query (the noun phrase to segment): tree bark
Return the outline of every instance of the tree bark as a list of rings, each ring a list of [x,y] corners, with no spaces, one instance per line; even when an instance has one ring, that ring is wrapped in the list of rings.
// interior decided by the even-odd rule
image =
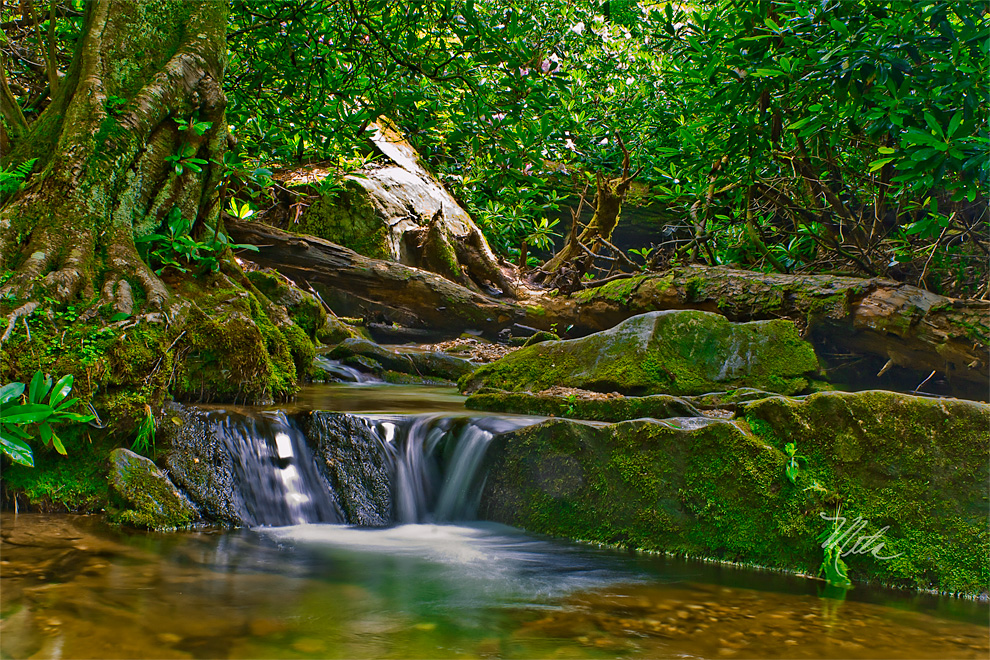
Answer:
[[[188,2],[181,0],[146,1],[94,0],[87,8],[84,30],[68,73],[50,105],[23,135],[15,136],[5,166],[37,157],[36,173],[25,188],[0,210],[0,268],[17,272],[4,289],[21,297],[33,296],[39,283],[58,301],[101,293],[102,300],[126,311],[133,305],[128,279],[143,287],[149,308],[165,307],[169,295],[165,286],[138,255],[134,238],[158,230],[167,214],[176,207],[198,227],[217,221],[216,184],[227,134],[221,85],[225,56],[226,4],[219,0]],[[206,163],[198,173],[186,167],[180,176],[168,158],[185,146]],[[191,120],[211,123],[203,136],[187,128]]]

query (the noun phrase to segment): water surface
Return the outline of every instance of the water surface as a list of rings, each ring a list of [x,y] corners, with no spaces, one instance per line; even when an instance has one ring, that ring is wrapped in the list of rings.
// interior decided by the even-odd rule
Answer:
[[[96,517],[3,514],[0,655],[6,658],[658,658],[712,657],[891,658],[986,658],[987,605],[972,602],[857,588],[844,601],[820,597],[818,583],[794,577],[606,550],[526,535],[509,527],[485,523],[450,525],[416,524],[374,529],[334,525],[307,525],[249,530],[184,532],[169,534],[126,532],[106,526]]]

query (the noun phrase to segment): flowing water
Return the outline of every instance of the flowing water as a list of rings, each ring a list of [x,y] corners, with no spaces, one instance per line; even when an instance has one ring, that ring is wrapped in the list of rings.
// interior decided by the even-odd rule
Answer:
[[[206,435],[232,455],[229,508],[250,526],[234,530],[206,529],[165,534],[115,530],[96,517],[4,513],[1,520],[0,658],[767,658],[987,658],[987,604],[859,587],[847,593],[826,593],[818,582],[791,576],[598,548],[534,536],[506,526],[472,520],[484,479],[481,463],[493,435],[535,420],[517,416],[471,417],[451,391],[364,385],[311,388],[291,408],[235,411],[214,409],[200,417]],[[296,412],[311,409],[361,411],[362,416]]]

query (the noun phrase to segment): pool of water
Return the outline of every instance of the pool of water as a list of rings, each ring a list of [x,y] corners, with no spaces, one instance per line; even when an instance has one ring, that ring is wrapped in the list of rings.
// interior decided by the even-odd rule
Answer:
[[[161,534],[124,531],[106,526],[97,516],[4,515],[0,516],[2,585],[0,592],[0,656],[7,658],[501,658],[925,658],[988,657],[986,604],[859,587],[841,600],[822,596],[820,583],[796,577],[610,550],[531,536],[509,527],[485,523],[454,525],[406,525],[376,529],[334,525],[307,525],[226,531],[208,530]]]

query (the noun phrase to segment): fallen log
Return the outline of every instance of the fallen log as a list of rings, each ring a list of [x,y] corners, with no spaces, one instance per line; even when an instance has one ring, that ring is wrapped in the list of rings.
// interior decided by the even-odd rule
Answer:
[[[367,321],[445,331],[455,337],[466,330],[477,330],[494,337],[503,328],[521,320],[526,315],[523,307],[498,300],[454,283],[434,273],[393,262],[364,257],[349,249],[315,237],[294,234],[262,224],[226,219],[225,226],[235,242],[256,245],[259,251],[243,253],[239,257],[277,270],[300,285],[311,285],[335,312],[341,315],[364,317]]]
[[[990,301],[950,299],[916,287],[882,279],[864,279],[827,275],[793,275],[769,274],[719,267],[688,266],[614,281],[567,296],[532,295],[510,303],[476,292],[429,272],[395,263],[367,258],[324,240],[230,219],[226,225],[235,242],[259,245],[259,252],[244,254],[240,257],[277,269],[298,283],[310,283],[337,313],[415,328],[439,330],[454,335],[472,328],[490,337],[518,322],[542,330],[557,329],[575,337],[610,328],[631,316],[654,310],[693,309],[717,312],[736,322],[784,317],[794,321],[824,359],[830,378],[856,386],[911,390],[934,371],[945,384],[932,390],[983,400],[990,398]]]
[[[828,275],[794,275],[770,274],[719,267],[688,266],[673,268],[665,272],[609,282],[603,286],[578,292],[568,299],[547,299],[547,314],[563,327],[573,325],[572,333],[584,334],[606,329],[632,315],[662,309],[694,309],[717,312],[736,322],[784,317],[795,322],[820,353],[838,372],[854,358],[860,362],[840,380],[864,380],[863,385],[885,384],[874,380],[889,371],[892,378],[917,384],[932,372],[950,381],[949,392],[986,400],[990,389],[990,301],[951,299],[913,286],[877,278],[867,279]]]

